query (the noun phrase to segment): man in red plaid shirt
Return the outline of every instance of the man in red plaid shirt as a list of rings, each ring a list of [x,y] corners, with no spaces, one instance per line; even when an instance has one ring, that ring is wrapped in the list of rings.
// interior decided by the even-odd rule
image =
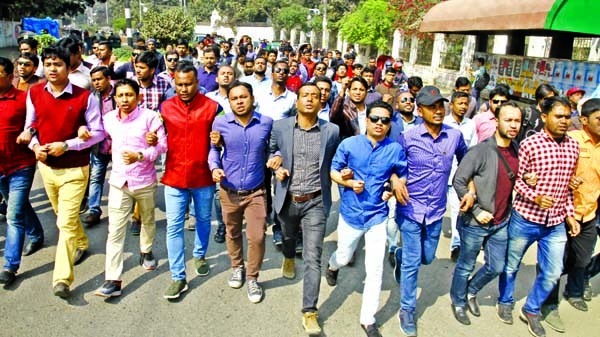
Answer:
[[[497,307],[498,317],[505,323],[512,324],[512,308],[514,304],[513,294],[516,277],[521,260],[530,246],[537,241],[539,273],[527,297],[525,305],[520,309],[520,318],[527,323],[531,334],[535,336],[545,336],[540,310],[541,306],[559,279],[563,268],[563,257],[567,235],[566,223],[570,235],[576,236],[581,228],[575,219],[573,193],[568,187],[570,178],[574,175],[579,152],[579,143],[566,135],[571,122],[569,102],[559,97],[552,97],[542,102],[542,118],[546,124],[544,130],[528,138],[521,143],[519,154],[519,168],[515,185],[516,195],[511,221],[508,228],[509,238],[505,271],[500,278],[500,295]],[[533,187],[526,184],[523,177],[526,172],[537,177],[537,183]]]

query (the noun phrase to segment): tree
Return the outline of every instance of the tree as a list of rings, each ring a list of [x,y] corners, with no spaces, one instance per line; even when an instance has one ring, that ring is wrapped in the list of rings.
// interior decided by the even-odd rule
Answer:
[[[144,14],[140,31],[144,37],[152,37],[159,40],[162,45],[176,42],[176,40],[181,38],[190,39],[193,34],[195,23],[190,16],[185,15],[182,8],[171,8],[163,11],[153,7]]]
[[[274,19],[273,24],[280,28],[284,28],[290,30],[297,27],[304,31],[306,31],[308,27],[307,17],[309,13],[308,9],[298,4],[293,3],[289,6],[282,8]]]
[[[86,7],[90,7],[94,5],[95,2],[106,2],[106,0],[54,0],[50,1],[28,0],[20,0],[16,1],[12,0],[2,0],[0,4],[5,7],[6,7],[9,14],[12,19],[20,20],[24,17],[35,17],[42,18],[47,16],[51,17],[74,16],[85,11]]]
[[[385,50],[389,49],[388,44],[389,37],[394,27],[395,18],[397,14],[396,9],[392,7],[384,0],[367,0],[360,4],[355,11],[340,20],[340,31],[345,39],[351,42],[369,45],[373,45],[381,49]]]
[[[418,34],[421,38],[423,34],[419,32],[419,28],[426,13],[435,5],[445,0],[391,0],[390,5],[398,9],[398,15],[394,25],[406,35],[411,35]]]

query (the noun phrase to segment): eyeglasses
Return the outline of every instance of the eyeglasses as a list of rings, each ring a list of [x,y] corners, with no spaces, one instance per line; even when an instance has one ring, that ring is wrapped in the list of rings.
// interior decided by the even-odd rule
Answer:
[[[373,123],[376,123],[380,121],[381,119],[382,124],[387,125],[391,122],[391,118],[389,117],[385,117],[373,115],[371,115],[367,118]]]
[[[135,57],[139,56],[141,54],[139,53],[132,53],[132,56]]]
[[[289,69],[285,68],[275,68],[274,71],[276,73],[282,73],[287,74],[289,73]]]
[[[409,101],[412,103],[416,102],[415,101],[415,98],[411,97],[404,97],[400,99],[401,104],[402,103],[405,103]]]
[[[178,62],[178,58],[167,58],[167,61],[170,62]]]
[[[316,67],[315,70],[320,71],[324,71],[327,69],[324,67]]]
[[[508,100],[492,100],[493,103],[497,105],[500,104],[510,101]]]
[[[30,66],[34,63],[30,62],[18,62],[17,64],[21,66]]]

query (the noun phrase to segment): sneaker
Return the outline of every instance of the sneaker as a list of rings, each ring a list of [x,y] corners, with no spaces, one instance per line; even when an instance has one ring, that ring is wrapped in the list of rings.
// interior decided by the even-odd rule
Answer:
[[[453,247],[451,251],[451,261],[455,263],[457,262],[460,254],[460,247]]]
[[[226,229],[225,224],[219,224],[217,228],[216,232],[214,236],[214,241],[218,243],[224,243],[226,240]]]
[[[277,247],[281,247],[283,244],[283,235],[281,230],[279,230],[273,232],[273,244]]]
[[[303,312],[302,324],[304,328],[306,333],[310,336],[319,336],[321,333],[321,327],[319,326],[318,319],[318,313],[316,312],[305,312],[304,314]]]
[[[171,285],[168,288],[163,296],[166,299],[174,299],[178,298],[181,294],[182,293],[188,290],[188,286],[186,280],[184,279],[180,280],[172,281]]]
[[[545,330],[541,323],[542,320],[541,315],[528,313],[524,310],[523,306],[520,311],[520,319],[524,322],[528,324],[528,329],[531,335],[538,337],[545,337],[546,335]]]
[[[242,287],[244,281],[245,275],[245,270],[243,266],[241,266],[234,269],[233,270],[228,280],[228,284],[231,288],[238,289]]]
[[[106,280],[103,285],[103,286],[96,290],[95,295],[108,298],[113,297],[120,296],[121,294],[122,285],[122,281]]]
[[[401,331],[407,336],[417,336],[417,329],[415,313],[408,311],[400,310],[398,318],[399,318]]]
[[[382,337],[381,333],[379,331],[378,327],[376,323],[370,325],[364,326],[366,325],[361,324],[361,327],[368,337]]]
[[[283,263],[282,266],[282,276],[287,279],[294,279],[295,277],[295,259],[293,258],[289,258],[289,259],[284,257]]]
[[[586,302],[585,302],[583,298],[569,297],[568,296],[567,301],[570,305],[576,309],[581,311],[586,312],[588,311],[588,307]]]
[[[185,229],[189,231],[195,231],[196,229],[196,218],[192,216],[190,216],[188,221],[186,221],[185,225]]]
[[[592,299],[593,293],[590,280],[585,280],[584,282],[584,286],[583,299],[586,301],[591,301]]]
[[[513,309],[513,305],[511,304],[503,304],[497,303],[496,308],[497,317],[504,323],[507,324],[513,324],[513,317],[512,313]]]
[[[259,283],[255,280],[248,280],[247,285],[247,291],[248,299],[253,303],[260,303],[263,297],[263,290]]]
[[[339,270],[334,270],[330,269],[330,267],[328,264],[325,275],[327,283],[330,286],[336,286],[337,282],[337,278],[338,276]]]
[[[210,267],[208,263],[205,258],[194,258],[194,263],[196,274],[200,276],[206,276],[208,275],[210,271]]]
[[[394,266],[394,279],[396,283],[400,284],[401,273],[402,255],[402,249],[403,248],[400,247],[396,248],[394,253],[396,262]]]
[[[141,227],[142,223],[140,221],[136,220],[132,220],[131,223],[131,234],[134,236],[139,236],[141,231]]]
[[[541,308],[541,314],[544,320],[549,327],[556,331],[561,333],[565,332],[565,327],[559,314],[558,307],[557,305],[543,305]]]
[[[100,223],[101,221],[101,215],[98,213],[89,213],[83,218],[82,222],[88,225],[96,225]]]
[[[66,283],[62,282],[58,282],[53,288],[54,295],[58,297],[65,298],[69,297],[70,295],[70,290],[69,286]]]
[[[140,264],[144,269],[149,270],[155,270],[157,267],[157,262],[153,255],[152,251],[145,253],[140,253]]]

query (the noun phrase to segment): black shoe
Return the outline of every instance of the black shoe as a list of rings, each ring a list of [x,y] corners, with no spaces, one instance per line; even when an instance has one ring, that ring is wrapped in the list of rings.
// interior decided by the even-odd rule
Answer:
[[[215,234],[214,237],[214,241],[218,243],[224,243],[226,239],[225,234],[226,236],[226,229],[225,224],[219,224]]]
[[[82,262],[85,254],[86,254],[87,250],[77,248],[74,255],[73,261],[74,265],[77,265]]]
[[[541,324],[542,318],[541,320],[541,315],[537,314],[531,314],[526,312],[522,306],[520,313],[520,319],[524,322],[528,324],[529,331],[533,336],[538,337],[546,337],[545,330]]]
[[[7,214],[7,205],[5,201],[3,200],[0,204],[0,214],[6,216]]]
[[[400,284],[401,273],[402,255],[402,249],[403,248],[399,247],[395,249],[394,255],[396,262],[394,268],[394,278],[396,282],[396,283]]]
[[[456,320],[460,323],[464,325],[469,325],[472,323],[471,322],[467,314],[467,310],[466,306],[456,306],[452,304],[451,305],[452,311]]]
[[[80,206],[79,214],[83,214],[87,212],[89,209],[88,200],[87,198],[83,198],[81,203]]]
[[[274,231],[273,234],[273,244],[277,247],[281,247],[283,244],[283,235],[281,230],[277,231]]]
[[[512,325],[513,323],[513,317],[512,313],[513,309],[513,305],[511,304],[503,304],[497,303],[496,307],[497,311],[497,316],[503,323]]]
[[[66,283],[60,282],[54,286],[53,289],[54,295],[62,298],[66,298],[70,296],[70,291],[69,287]]]
[[[132,220],[131,223],[131,235],[135,236],[139,236],[141,232],[141,228],[142,224],[141,222],[136,220]]]
[[[7,286],[14,282],[15,278],[16,278],[14,273],[11,271],[5,269],[0,272],[0,284]]]
[[[481,315],[479,306],[476,295],[468,294],[467,297],[467,303],[469,312],[473,315],[477,317]]]
[[[388,261],[391,267],[394,268],[395,268],[396,262],[395,251],[392,251],[388,252]]]
[[[451,251],[451,258],[452,262],[456,263],[459,257],[460,253],[460,247],[453,247]]]
[[[381,333],[379,331],[378,327],[375,323],[367,326],[361,324],[361,327],[368,337],[382,337]]]
[[[122,281],[118,281],[108,280],[106,281],[105,281],[102,287],[97,290],[96,289],[95,295],[107,298],[119,296],[121,295]]]
[[[88,225],[96,225],[100,223],[101,221],[101,215],[98,213],[89,213],[83,218],[82,222],[86,223]]]
[[[337,278],[338,276],[339,270],[331,270],[329,266],[329,264],[327,268],[325,274],[326,280],[329,286],[336,286],[337,282]]]
[[[28,256],[33,254],[39,250],[43,247],[43,240],[38,240],[40,241],[32,242],[30,241],[25,247],[23,251],[23,256]]]

